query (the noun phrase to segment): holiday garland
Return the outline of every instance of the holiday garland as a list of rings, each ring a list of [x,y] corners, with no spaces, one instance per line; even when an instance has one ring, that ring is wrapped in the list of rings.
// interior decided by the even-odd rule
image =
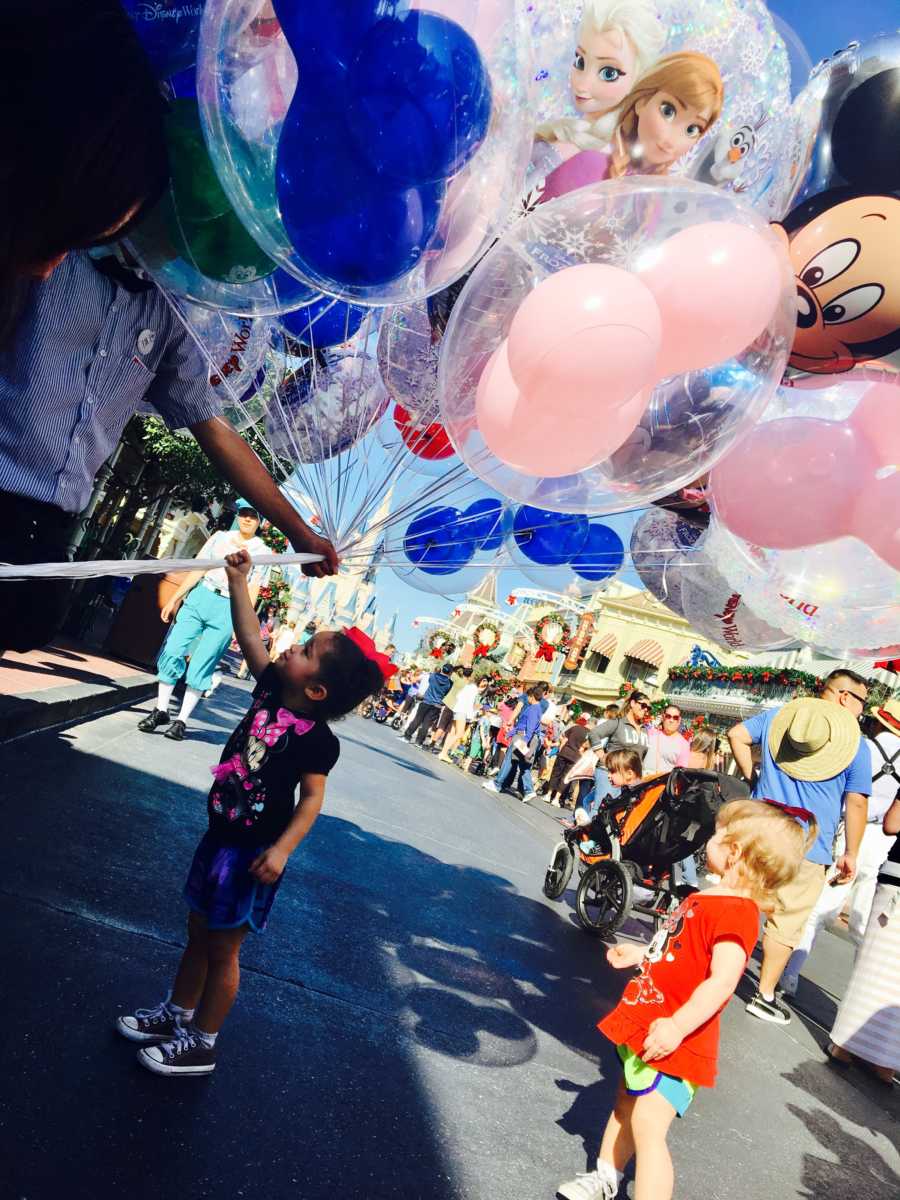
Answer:
[[[430,656],[436,658],[442,658],[451,653],[457,648],[456,643],[452,635],[445,631],[438,630],[431,634],[428,640],[428,644]]]
[[[818,677],[808,672],[785,668],[744,666],[740,667],[677,666],[669,668],[668,675],[670,680],[677,680],[737,684],[748,690],[790,686],[814,694],[820,689],[822,680]]]
[[[552,662],[555,652],[567,649],[571,643],[571,631],[565,616],[560,610],[553,610],[540,620],[536,628],[536,632],[539,645],[535,654],[536,658]]]
[[[473,656],[478,657],[487,656],[497,649],[501,636],[499,627],[492,620],[482,620],[474,631],[475,650]]]

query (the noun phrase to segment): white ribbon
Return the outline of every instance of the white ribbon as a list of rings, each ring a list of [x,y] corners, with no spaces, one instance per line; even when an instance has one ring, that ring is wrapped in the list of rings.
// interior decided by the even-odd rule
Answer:
[[[124,560],[94,560],[54,563],[16,564],[0,563],[0,582],[58,578],[83,579],[110,576],[133,577],[139,575],[179,573],[198,571],[205,572],[226,566],[224,557],[187,559],[177,558]],[[323,556],[309,553],[292,553],[282,554],[266,553],[253,556],[252,566],[271,566],[302,565],[323,561]]]

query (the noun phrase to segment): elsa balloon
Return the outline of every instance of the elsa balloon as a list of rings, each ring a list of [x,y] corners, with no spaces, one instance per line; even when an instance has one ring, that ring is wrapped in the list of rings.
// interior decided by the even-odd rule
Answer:
[[[536,132],[537,141],[552,145],[559,163],[583,149],[602,149],[607,146],[615,129],[618,109],[635,82],[659,58],[667,33],[659,18],[655,0],[586,0],[569,77],[572,103],[577,115],[557,117],[539,125]]]

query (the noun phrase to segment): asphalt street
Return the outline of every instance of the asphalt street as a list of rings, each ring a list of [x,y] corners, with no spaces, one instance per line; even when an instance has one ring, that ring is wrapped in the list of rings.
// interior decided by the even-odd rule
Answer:
[[[470,778],[397,740],[392,731],[354,717],[335,725],[343,749],[318,824],[290,863],[267,933],[246,942],[240,997],[220,1042],[217,1071],[207,1078],[171,1080],[147,1074],[112,1028],[117,1015],[162,999],[184,939],[183,883],[195,844],[203,831],[210,768],[247,702],[247,692],[230,681],[198,709],[189,740],[180,744],[135,729],[147,705],[0,746],[3,828],[0,856],[2,1047],[0,1058],[0,1196],[13,1200],[236,1197],[467,1200],[542,1200],[594,1158],[619,1074],[613,1051],[594,1027],[618,997],[623,983],[573,917],[571,895],[554,904],[540,894],[545,864],[555,837],[553,810],[486,793]],[[804,1010],[784,1030],[756,1022],[736,999],[725,1012],[719,1085],[702,1093],[671,1135],[679,1200],[892,1199],[900,1195],[900,1100],[856,1069],[844,1076],[825,1064],[821,1047],[852,957],[846,941],[826,932],[817,945],[797,1000]],[[647,927],[633,921],[621,936],[647,937]]]

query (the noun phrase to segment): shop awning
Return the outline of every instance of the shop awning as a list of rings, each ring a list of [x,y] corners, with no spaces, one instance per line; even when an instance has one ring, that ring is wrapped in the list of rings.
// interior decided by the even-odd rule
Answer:
[[[663,647],[654,639],[646,638],[638,641],[626,652],[626,656],[659,669],[662,664],[664,657]]]
[[[591,647],[591,652],[599,654],[611,659],[617,647],[617,637],[612,633],[606,633],[593,640]]]

